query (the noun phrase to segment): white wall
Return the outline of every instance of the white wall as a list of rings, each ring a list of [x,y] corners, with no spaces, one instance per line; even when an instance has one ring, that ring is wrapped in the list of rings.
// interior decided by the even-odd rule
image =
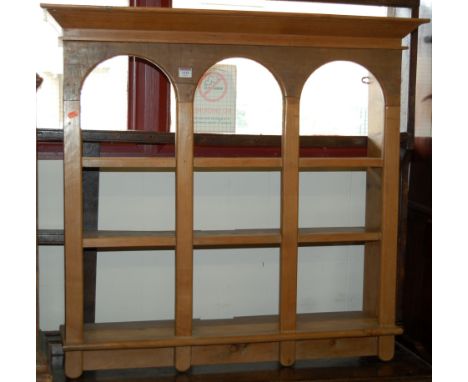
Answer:
[[[261,314],[274,314],[278,312],[279,248],[256,248],[252,249],[215,249],[194,251],[194,317],[215,318]],[[174,251],[145,251],[102,252],[98,253],[96,318],[97,322],[136,320],[169,319],[174,317]],[[280,217],[280,176],[278,172],[241,172],[213,173],[195,174],[195,213],[194,224],[196,229],[278,228]],[[145,172],[130,173],[102,172],[100,181],[99,229],[172,230],[175,223],[174,174]],[[299,248],[298,312],[357,310],[362,308],[363,246],[328,246]],[[300,227],[337,226],[358,226],[364,224],[365,186],[365,173],[361,172],[309,173],[300,175]],[[63,247],[44,247],[39,248],[40,264],[40,325],[42,330],[56,330],[64,319],[64,274]],[[63,228],[62,161],[38,161],[39,228]]]

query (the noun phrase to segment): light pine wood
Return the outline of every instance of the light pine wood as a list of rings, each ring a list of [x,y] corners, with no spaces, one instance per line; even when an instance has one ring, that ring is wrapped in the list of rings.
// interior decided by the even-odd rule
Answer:
[[[156,366],[175,366],[178,371],[186,371],[193,365],[274,360],[290,366],[298,359],[322,357],[377,355],[383,360],[392,359],[394,348],[394,336],[403,332],[395,324],[396,241],[397,234],[401,39],[427,20],[319,15],[218,11],[43,5],[63,28],[64,60],[64,125],[65,295],[66,300],[64,334],[65,372],[68,377],[78,377],[83,370]],[[177,130],[175,136],[175,157],[117,158],[83,157],[80,127],[80,92],[83,81],[95,66],[109,57],[128,54],[147,59],[162,70],[174,86],[177,99]],[[274,76],[283,93],[284,115],[281,142],[281,158],[194,158],[193,97],[198,82],[209,67],[226,57],[246,57],[264,65]],[[99,324],[83,324],[83,248],[175,248],[175,321]],[[356,158],[299,158],[299,99],[303,86],[310,74],[326,63],[339,60],[355,62],[367,68],[371,74],[367,157]],[[193,247],[280,246],[280,303],[278,316],[243,317],[230,320],[193,321]],[[174,232],[83,231],[81,168],[129,170],[140,168],[161,171],[176,171],[176,226]],[[193,171],[221,171],[281,171],[281,225],[279,229],[219,231],[193,231]],[[363,312],[345,312],[305,315],[297,315],[297,246],[345,243],[365,243]],[[366,170],[366,227],[298,228],[299,171],[323,171]],[[171,133],[148,137],[152,143],[172,144],[174,139]],[[180,67],[193,69],[191,78],[179,78]],[[131,137],[123,133],[119,140],[141,142],[142,135]],[[224,146],[232,142],[225,137],[217,138]],[[384,93],[382,98],[373,97],[382,87]],[[202,147],[205,138],[199,135]],[[270,137],[268,142],[278,142]]]
[[[171,347],[182,348],[193,346],[253,343],[300,340],[344,338],[373,337],[381,335],[392,335],[401,333],[401,329],[393,325],[381,326],[376,318],[366,316],[361,312],[336,312],[332,313],[302,314],[297,315],[297,329],[289,332],[281,333],[278,329],[279,316],[263,316],[239,317],[232,319],[210,320],[193,320],[193,335],[184,337],[174,335],[174,325],[172,321],[156,321],[85,324],[85,343],[76,345],[65,344],[63,349],[67,351],[86,350],[107,350],[163,348]]]
[[[143,169],[147,168],[161,170],[175,170],[175,158],[169,157],[82,157],[82,167],[87,168],[117,169],[121,171],[127,169],[136,169],[140,168]]]
[[[167,157],[83,157],[82,164],[84,168],[119,169],[117,170],[128,169],[138,169],[175,170],[175,158]],[[194,160],[194,169],[197,170],[258,170],[279,170],[281,167],[281,158],[235,157],[219,158],[221,157],[196,157]]]
[[[379,323],[383,325],[395,323],[396,290],[397,246],[398,216],[399,148],[400,106],[387,106],[385,112],[384,164],[383,173],[382,198],[382,229],[379,296],[379,306],[378,311]],[[394,337],[388,336],[386,337],[381,337],[379,341],[379,357],[383,360],[389,360],[393,358],[394,350]]]
[[[102,230],[91,232],[84,232],[83,248],[175,248],[175,231],[109,231]],[[237,230],[207,230],[203,231],[197,230],[193,231],[193,246],[197,248],[216,247],[269,246],[276,246],[281,244],[281,229],[239,229]],[[339,244],[348,243],[359,243],[379,241],[381,237],[380,231],[368,231],[363,227],[322,227],[318,228],[299,228],[297,238],[298,245],[324,244],[329,243]]]
[[[64,29],[64,39],[94,41],[186,43],[218,44],[222,40],[224,44],[292,46],[305,46],[388,48],[400,49],[400,40],[424,21],[412,19],[312,14],[266,12],[236,12],[213,10],[193,10],[158,8],[141,8],[78,6],[67,6],[44,4],[41,6],[47,9]]]
[[[281,236],[280,259],[280,305],[279,309],[280,315],[280,332],[286,332],[296,330],[297,282],[298,243],[299,189],[299,97],[286,97],[284,104],[284,119],[282,149],[283,166],[281,176]],[[289,366],[295,363],[295,342],[283,342],[280,346],[280,361],[283,366]]]
[[[84,232],[83,247],[88,248],[156,248],[160,247],[164,248],[169,247],[175,247],[175,231],[151,231],[147,232],[143,231],[98,231],[96,232]]]
[[[194,166],[196,170],[238,170],[243,171],[250,170],[280,170],[282,163],[281,158],[246,157],[234,157],[230,158],[216,157],[194,157]]]
[[[269,362],[278,360],[279,348],[279,342],[266,342],[264,343],[252,343],[221,345],[204,345],[192,347],[192,365],[198,365],[223,364],[238,363]],[[84,370],[90,370],[150,367],[164,367],[173,366],[173,348],[158,348],[153,349],[110,350],[106,351],[90,351],[84,352]],[[302,340],[296,342],[296,354],[299,359],[311,359],[333,357],[352,357],[374,355],[377,351],[377,337],[363,337],[358,338],[321,339],[317,340]]]
[[[66,281],[65,286],[65,338],[67,343],[81,343],[83,339],[84,301],[83,266],[82,233],[83,228],[82,203],[82,176],[80,163],[81,155],[80,104],[78,100],[64,100],[64,216],[64,225],[66,229],[64,236],[65,276]],[[82,372],[82,354],[78,351],[66,353],[66,363],[65,370],[70,377],[78,377]]]
[[[176,273],[175,280],[176,284],[175,293],[175,336],[192,336],[193,288],[193,102],[178,102],[177,109],[176,154],[176,257],[175,261]],[[179,372],[189,370],[191,364],[190,347],[177,347],[175,351],[175,366]]]
[[[379,158],[366,158],[352,157],[350,158],[300,158],[299,163],[300,170],[304,171],[307,170],[340,170],[361,169],[365,169],[371,167],[383,167],[383,160]]]
[[[393,335],[383,335],[379,337],[378,342],[378,354],[379,358],[383,361],[389,361],[394,358],[395,346],[395,336]]]
[[[100,350],[137,349],[167,347],[175,347],[175,350],[180,349],[184,351],[192,346],[230,344],[257,343],[280,341],[288,342],[300,340],[317,339],[344,338],[371,337],[379,336],[386,337],[402,334],[402,329],[396,326],[387,326],[349,329],[342,325],[339,330],[306,332],[304,331],[293,331],[286,333],[264,333],[216,336],[211,337],[207,336],[202,337],[186,336],[176,336],[169,338],[138,340],[125,339],[122,343],[117,341],[97,343],[86,343],[70,345],[64,345],[64,351],[69,352],[78,353],[81,357],[81,351]],[[175,365],[177,369],[177,355],[175,358]]]
[[[396,277],[396,264],[398,213],[399,152],[399,125],[400,115],[399,98],[397,93],[383,108],[383,97],[379,97],[375,79],[371,79],[370,94],[373,101],[369,105],[369,129],[368,156],[383,158],[383,169],[367,169],[366,222],[366,229],[380,230],[382,237],[379,242],[367,243],[365,249],[364,272],[364,292],[363,307],[366,312],[375,316],[383,324],[395,322]],[[378,355],[383,360],[390,360],[394,353],[394,336],[384,336],[379,338],[378,349]],[[394,83],[401,81],[399,67],[393,67],[388,75]]]
[[[134,368],[161,367],[165,367],[174,366],[174,348],[159,348],[153,349],[149,348],[147,349],[130,349],[99,351],[90,351],[84,352],[83,366],[83,370],[102,370],[111,369]]]
[[[242,363],[262,362],[277,361],[279,352],[279,342],[267,342],[265,343],[247,343],[224,345],[212,345],[196,346],[192,347],[192,361],[193,365],[200,365]]]
[[[243,157],[194,157],[194,169],[199,171],[204,170],[238,170],[242,171],[263,170],[280,170],[282,166],[282,162],[281,158]],[[82,164],[84,168],[119,169],[119,170],[144,168],[159,170],[175,170],[175,158],[167,157],[83,157]],[[370,167],[374,167],[378,168],[383,166],[383,160],[379,158],[299,158],[299,167],[301,171],[314,170],[337,170],[346,171],[352,169],[365,169]]]
[[[383,147],[385,127],[385,101],[379,84],[374,75],[370,74],[369,79],[368,129],[368,135],[367,156],[371,158],[376,158],[383,161]],[[379,290],[381,241],[377,242],[369,242],[365,243],[364,268],[363,310],[377,318],[378,312],[378,300]],[[383,222],[382,219],[382,192],[383,172],[382,168],[368,168],[366,172],[366,211],[365,222],[366,230],[378,231],[381,232]],[[394,102],[398,99],[398,95],[391,92],[386,94],[389,102]],[[395,71],[386,73],[394,82]]]
[[[217,44],[221,38],[224,44],[237,45],[242,41],[242,44],[255,46],[260,45],[308,47],[315,47],[338,48],[346,47],[357,48],[369,48],[376,49],[380,48],[393,49],[401,49],[401,44],[397,41],[390,38],[354,37],[341,36],[337,37],[323,36],[311,36],[293,35],[287,36],[279,34],[259,35],[253,35],[239,32],[235,34],[192,32],[190,36],[186,36],[185,32],[173,31],[147,31],[135,30],[129,31],[113,30],[113,31],[90,29],[69,29],[64,32],[64,40],[83,41],[92,41],[97,40],[110,42],[119,41],[149,43],[155,42],[162,43],[177,43],[182,40],[187,43],[200,44]]]
[[[301,341],[296,341],[296,354],[299,359],[309,359],[324,358],[324,354],[331,358],[344,357],[370,356],[376,354],[378,341],[376,337],[365,337],[361,338],[346,338],[332,339]]]
[[[194,246],[198,247],[225,246],[244,246],[267,245],[278,245],[281,241],[280,231],[276,229],[241,229],[237,230],[207,231],[194,231]]]
[[[69,351],[64,354],[65,360],[64,365],[64,370],[66,374],[69,378],[78,378],[82,374],[83,370],[83,351]]]
[[[381,237],[381,233],[378,231],[369,231],[362,227],[331,227],[329,228],[303,228],[299,230],[299,235],[298,240],[299,244],[310,244],[331,243],[340,244],[358,242],[370,242],[379,241]]]

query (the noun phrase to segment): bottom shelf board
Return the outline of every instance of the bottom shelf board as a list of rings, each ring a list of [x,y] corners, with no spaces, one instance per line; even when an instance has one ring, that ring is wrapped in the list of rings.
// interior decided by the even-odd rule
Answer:
[[[334,313],[297,314],[297,330],[279,333],[279,317],[275,315],[269,316],[255,316],[237,317],[232,319],[210,320],[193,320],[193,336],[179,337],[174,336],[174,320],[85,324],[84,331],[84,344],[64,344],[64,351],[77,350],[106,350],[159,348],[181,346],[193,346],[216,345],[274,342],[294,340],[296,341],[341,338],[354,338],[401,334],[401,329],[395,326],[379,326],[377,319],[366,315],[362,312],[338,312]]]
[[[281,367],[275,362],[262,362],[268,355],[260,353],[261,349],[257,349],[254,358],[244,358],[242,354],[253,355],[249,350],[250,346],[235,353],[227,349],[219,354],[218,360],[227,360],[221,365],[197,367],[199,358],[192,350],[192,363],[195,367],[191,372],[181,374],[171,367],[174,363],[173,358],[160,359],[159,355],[146,350],[143,356],[137,352],[133,352],[133,360],[131,353],[109,353],[105,358],[103,354],[97,356],[93,354],[84,357],[84,370],[113,369],[83,375],[82,379],[88,382],[100,382],[104,381],[121,382],[137,381],[144,382],[163,382],[175,381],[194,382],[209,381],[213,382],[224,381],[236,382],[247,381],[265,382],[278,381],[288,382],[299,381],[319,381],[338,382],[349,381],[372,382],[406,381],[431,382],[432,366],[403,346],[396,344],[394,360],[387,362],[382,362],[376,357],[369,357],[364,360],[360,358],[348,358],[356,356],[341,346],[332,354],[334,359],[311,356],[309,360],[303,360],[298,356],[297,367],[287,368]],[[60,357],[52,357],[52,365],[54,377],[54,382],[66,382],[63,365]],[[365,345],[363,340],[375,340],[374,338],[365,338],[355,342],[348,342],[354,339],[345,339],[347,343],[359,346],[361,355],[365,351],[365,346],[370,351],[376,351],[376,345],[374,341],[374,346]],[[122,371],[125,366],[131,367],[136,364],[137,369]]]
[[[174,347],[161,348],[110,350],[92,350],[83,352],[83,370],[89,370],[137,368],[156,367],[175,367],[176,352]],[[240,344],[192,346],[190,353],[190,364],[194,366],[201,365],[242,364],[264,362],[278,362],[281,346],[279,342],[266,342],[264,343],[250,343]],[[295,345],[296,360],[305,360],[327,358],[370,356],[378,354],[378,337],[364,337],[360,338],[350,338],[307,340],[297,341]]]

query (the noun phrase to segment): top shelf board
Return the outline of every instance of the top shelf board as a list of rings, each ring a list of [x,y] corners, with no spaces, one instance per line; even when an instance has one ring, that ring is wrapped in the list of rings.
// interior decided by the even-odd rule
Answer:
[[[48,4],[41,4],[53,17],[63,29],[63,40],[91,41],[214,44],[256,45],[291,46],[338,46],[356,47],[363,46],[401,49],[401,39],[429,20],[423,19],[353,16],[293,13],[205,10],[158,8],[83,6]]]

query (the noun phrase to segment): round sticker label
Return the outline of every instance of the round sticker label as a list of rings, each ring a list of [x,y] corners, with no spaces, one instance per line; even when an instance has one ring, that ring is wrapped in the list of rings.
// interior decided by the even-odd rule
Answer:
[[[228,87],[227,81],[223,74],[217,71],[208,71],[202,78],[198,89],[201,96],[207,101],[211,102],[215,102],[219,101],[226,95]]]

